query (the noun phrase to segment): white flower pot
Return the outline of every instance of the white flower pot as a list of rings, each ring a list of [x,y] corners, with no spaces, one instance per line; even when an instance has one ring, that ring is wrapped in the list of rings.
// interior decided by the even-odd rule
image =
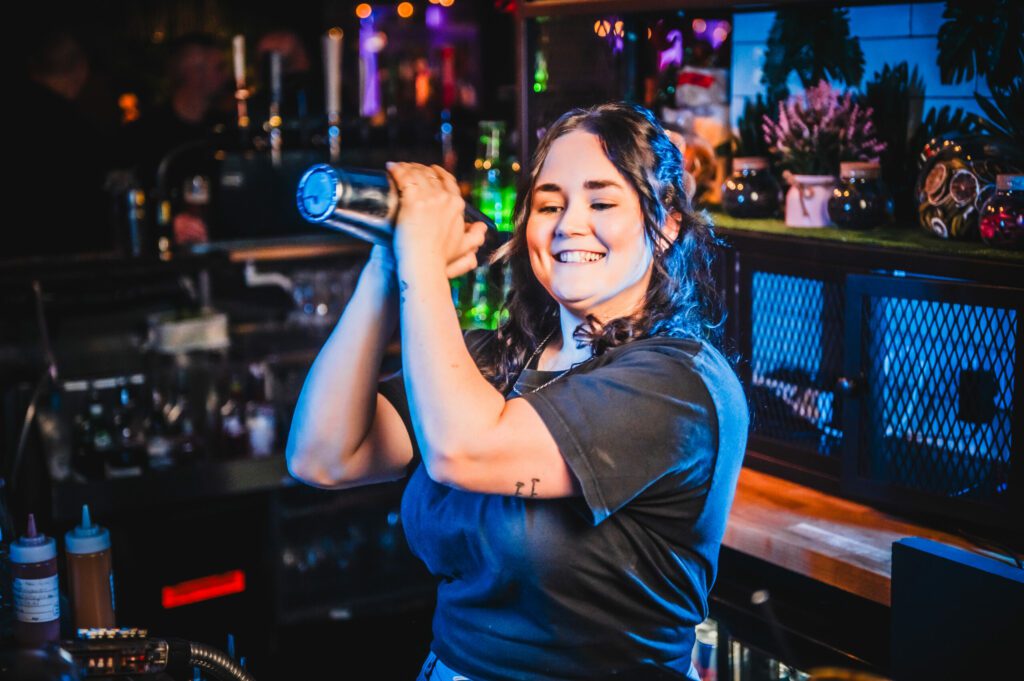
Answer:
[[[785,216],[785,225],[793,227],[824,227],[829,225],[828,202],[837,183],[836,177],[829,175],[804,175],[792,174],[787,177],[790,187],[786,195]]]

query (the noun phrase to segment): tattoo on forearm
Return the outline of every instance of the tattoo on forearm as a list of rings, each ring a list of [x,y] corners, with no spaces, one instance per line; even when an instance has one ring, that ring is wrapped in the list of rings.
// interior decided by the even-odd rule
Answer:
[[[536,489],[536,485],[540,480],[536,478],[531,478],[532,483],[531,488],[530,497],[537,497]],[[522,496],[522,489],[526,483],[519,481],[515,483],[516,489],[515,496]]]
[[[400,288],[400,302],[405,302],[405,298],[404,293],[410,286],[403,280],[399,280]]]

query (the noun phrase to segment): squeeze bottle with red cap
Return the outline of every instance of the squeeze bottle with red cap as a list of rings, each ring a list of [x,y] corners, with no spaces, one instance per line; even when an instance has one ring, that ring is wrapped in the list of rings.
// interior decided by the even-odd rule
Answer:
[[[110,534],[108,530],[91,522],[88,505],[83,505],[80,525],[65,534],[65,546],[68,570],[67,575],[71,599],[73,620],[77,628],[113,628],[115,624]]]
[[[29,514],[26,535],[11,543],[11,558],[15,612],[15,639],[23,646],[40,647],[49,642],[59,640],[60,626],[60,615],[56,543],[54,539],[38,533],[33,514]]]

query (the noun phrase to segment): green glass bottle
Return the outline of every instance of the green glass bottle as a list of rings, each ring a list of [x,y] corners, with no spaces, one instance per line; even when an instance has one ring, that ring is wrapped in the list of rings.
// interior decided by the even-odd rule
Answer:
[[[468,303],[469,274],[464,274],[449,281],[453,303],[460,326],[464,329],[467,328],[467,319],[469,306]]]
[[[512,285],[512,271],[509,263],[505,263],[502,267],[502,284],[500,288],[500,297],[497,303],[493,307],[492,319],[490,328],[497,329],[507,320],[509,313],[506,306],[509,292]]]
[[[518,169],[518,163],[506,158],[502,151],[505,140],[505,123],[500,121],[480,121],[472,197],[477,206],[494,221],[500,231],[512,231],[511,215],[515,199],[515,174]]]
[[[492,306],[488,296],[489,291],[488,280],[489,266],[485,264],[475,269],[471,302],[471,306],[468,311],[465,328],[476,329],[492,329],[493,317]]]

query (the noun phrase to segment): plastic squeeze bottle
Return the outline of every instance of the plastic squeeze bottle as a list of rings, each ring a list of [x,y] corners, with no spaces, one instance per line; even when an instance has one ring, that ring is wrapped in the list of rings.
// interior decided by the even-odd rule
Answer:
[[[110,534],[107,529],[92,523],[88,506],[83,504],[80,525],[66,533],[65,538],[68,583],[70,591],[73,620],[77,628],[111,628],[115,627],[113,577]]]
[[[26,534],[10,545],[15,612],[15,638],[19,644],[28,647],[40,647],[49,642],[59,640],[60,626],[60,613],[56,543],[54,539],[37,532],[34,515],[29,513]]]

